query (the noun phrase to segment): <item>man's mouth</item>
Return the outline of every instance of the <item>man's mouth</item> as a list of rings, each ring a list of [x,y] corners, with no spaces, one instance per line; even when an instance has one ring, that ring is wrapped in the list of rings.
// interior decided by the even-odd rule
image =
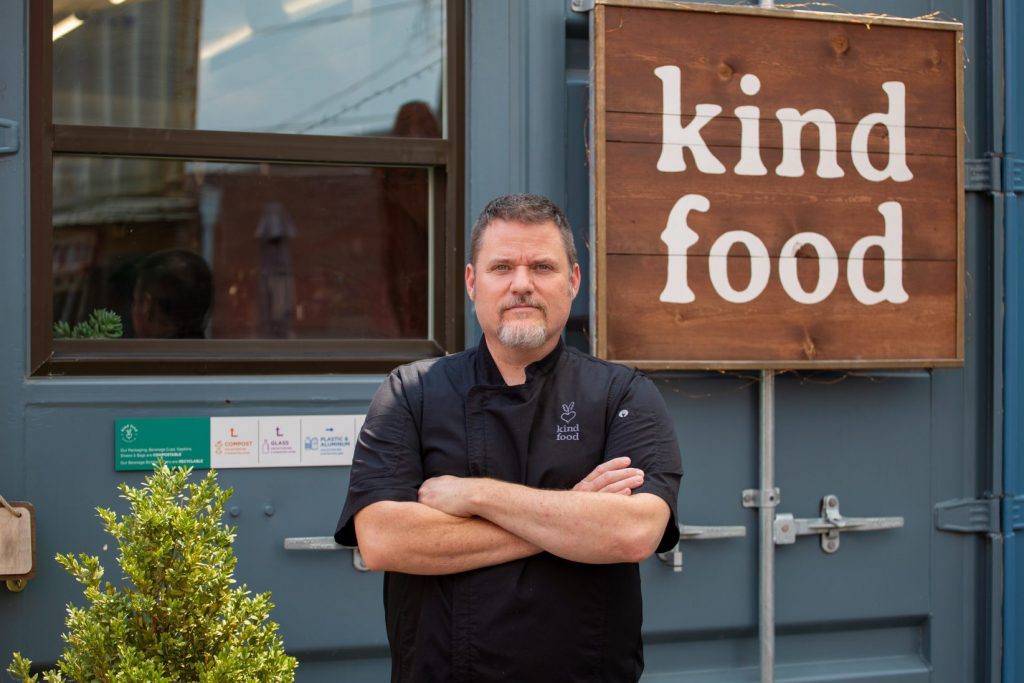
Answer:
[[[541,312],[545,312],[546,308],[541,302],[533,300],[521,300],[511,302],[502,306],[501,313],[508,311],[537,310]]]

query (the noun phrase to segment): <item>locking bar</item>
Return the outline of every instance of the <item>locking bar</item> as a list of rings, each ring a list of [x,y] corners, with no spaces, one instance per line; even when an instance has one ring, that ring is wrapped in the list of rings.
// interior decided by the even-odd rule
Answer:
[[[823,551],[830,554],[834,553],[839,549],[841,533],[885,530],[904,527],[904,517],[871,517],[865,518],[843,517],[840,512],[838,497],[830,494],[823,497],[821,501],[821,517],[816,519],[796,518],[790,513],[777,513],[774,525],[774,541],[776,545],[793,544],[798,536],[811,535],[820,535],[820,543]]]
[[[336,551],[351,550],[353,567],[359,572],[368,572],[369,570],[359,551],[358,547],[351,547],[336,543],[332,536],[322,536],[318,537],[289,537],[284,539],[284,549],[291,551]]]
[[[680,540],[671,550],[661,553],[657,553],[658,558],[675,572],[681,572],[684,564],[683,553],[680,547],[680,543],[685,540],[708,540],[725,538],[746,537],[746,526],[701,526],[679,525]]]

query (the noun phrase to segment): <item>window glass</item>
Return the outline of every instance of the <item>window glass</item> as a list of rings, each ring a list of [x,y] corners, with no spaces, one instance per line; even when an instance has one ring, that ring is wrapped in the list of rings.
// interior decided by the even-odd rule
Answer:
[[[54,163],[53,212],[53,300],[55,321],[74,326],[99,308],[115,311],[123,321],[124,337],[243,339],[422,339],[431,336],[430,210],[431,171],[423,168],[336,167],[319,165],[241,163],[55,155]]]
[[[63,124],[339,135],[441,137],[445,28],[444,0],[60,0],[53,0],[53,122]]]

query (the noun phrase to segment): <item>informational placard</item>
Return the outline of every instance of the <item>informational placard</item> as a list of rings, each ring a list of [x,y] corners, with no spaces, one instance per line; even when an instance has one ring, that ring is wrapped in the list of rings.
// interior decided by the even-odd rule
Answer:
[[[594,351],[601,357],[649,368],[935,367],[961,365],[963,360],[963,247],[962,24],[805,11],[635,0],[599,0],[592,14],[595,286]]]
[[[365,415],[350,414],[346,415],[209,417],[189,418],[143,418],[119,419],[115,421],[115,470],[149,470],[161,458],[170,465],[220,469],[235,468],[332,466],[351,465],[355,442]]]

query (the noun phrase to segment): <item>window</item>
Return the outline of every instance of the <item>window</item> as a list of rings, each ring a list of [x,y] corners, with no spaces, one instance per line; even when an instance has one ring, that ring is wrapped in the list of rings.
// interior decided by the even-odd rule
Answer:
[[[55,0],[32,4],[31,80],[34,128],[32,136],[32,367],[35,374],[202,373],[379,371],[412,359],[442,354],[461,345],[461,106],[462,2],[433,0]],[[106,315],[101,333],[88,323]]]

